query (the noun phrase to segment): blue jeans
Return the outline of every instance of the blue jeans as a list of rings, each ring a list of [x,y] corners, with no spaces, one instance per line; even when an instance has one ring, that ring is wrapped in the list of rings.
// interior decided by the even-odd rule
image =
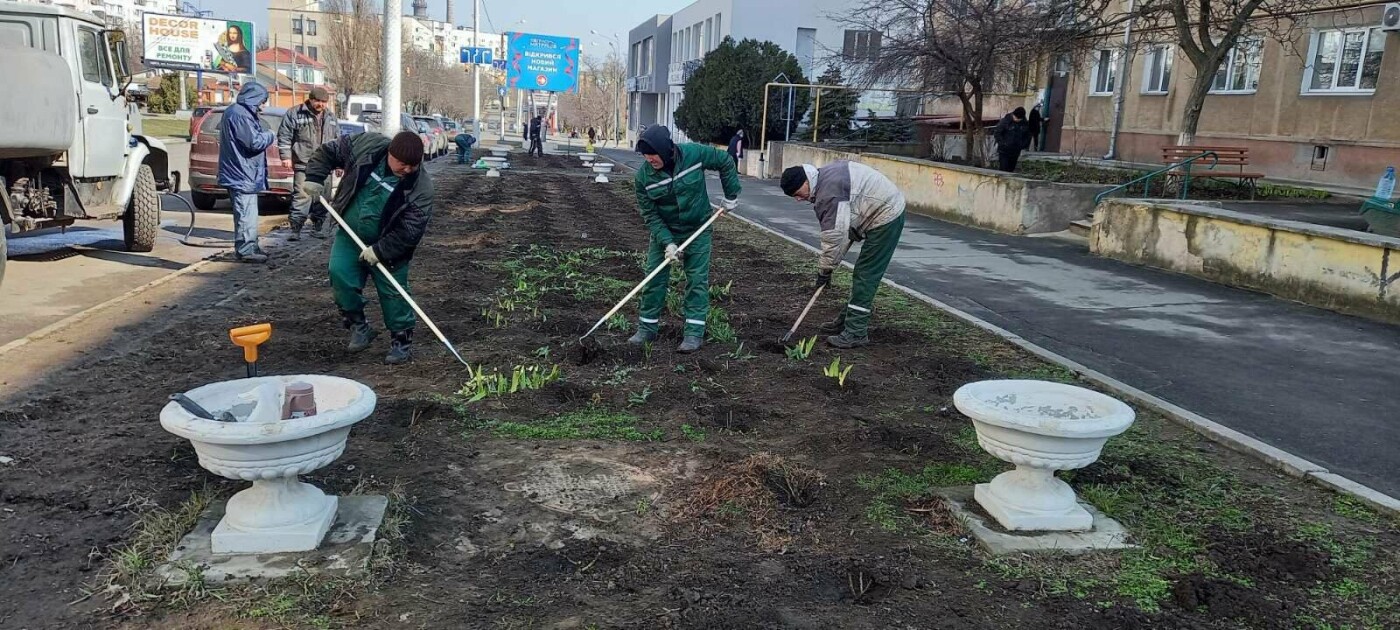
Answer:
[[[230,192],[230,200],[233,206],[234,220],[234,240],[236,255],[245,256],[257,253],[263,253],[258,242],[258,195],[234,192]]]

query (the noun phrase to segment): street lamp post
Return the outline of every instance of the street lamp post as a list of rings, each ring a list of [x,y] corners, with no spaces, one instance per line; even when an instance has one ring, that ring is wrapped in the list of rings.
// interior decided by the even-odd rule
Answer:
[[[382,129],[384,134],[391,137],[401,131],[401,52],[400,48],[402,39],[402,0],[384,0],[383,32],[382,81],[381,95],[383,100]]]

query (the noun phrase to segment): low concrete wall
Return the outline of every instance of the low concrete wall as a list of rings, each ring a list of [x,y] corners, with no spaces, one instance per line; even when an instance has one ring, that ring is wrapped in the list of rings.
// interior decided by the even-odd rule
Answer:
[[[1249,288],[1325,308],[1400,322],[1400,296],[1392,289],[1400,262],[1400,239],[1311,224],[1273,219],[1186,203],[1156,203],[1134,200],[1107,200],[1097,208],[1091,234],[1091,251],[1105,257],[1176,271],[1234,286]]]
[[[1064,231],[1071,222],[1085,217],[1092,209],[1093,197],[1106,186],[1044,182],[990,170],[875,153],[857,154],[830,150],[802,144],[787,144],[781,150],[782,166],[806,163],[820,166],[842,159],[864,163],[878,170],[893,181],[904,193],[910,211],[1010,234],[1029,234]],[[778,162],[770,166],[770,174],[781,173]]]

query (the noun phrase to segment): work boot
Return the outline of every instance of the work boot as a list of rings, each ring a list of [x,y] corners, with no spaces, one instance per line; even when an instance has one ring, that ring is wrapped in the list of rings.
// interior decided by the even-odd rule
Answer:
[[[842,349],[850,349],[865,346],[870,343],[868,336],[863,336],[857,337],[848,331],[844,331],[839,335],[829,336],[827,340],[831,346]]]
[[[312,219],[312,225],[311,236],[318,239],[324,239],[329,237],[331,231],[324,218],[322,219]]]
[[[235,258],[237,262],[244,263],[262,264],[267,262],[269,257],[266,254],[259,252],[248,254],[236,254]]]
[[[677,352],[684,354],[692,353],[698,351],[704,343],[702,337],[696,336],[685,336],[683,341],[677,349]]]
[[[368,323],[363,312],[350,312],[342,311],[344,327],[349,330],[351,334],[347,349],[351,352],[359,352],[368,348],[378,334]]]
[[[390,349],[383,362],[389,365],[400,365],[410,362],[412,358],[410,347],[412,342],[413,332],[412,328],[407,330],[391,332],[391,344]]]
[[[819,326],[819,331],[824,334],[833,335],[840,333],[844,330],[844,318],[839,317],[833,320],[823,323]]]
[[[304,225],[302,222],[293,222],[290,226],[290,233],[287,240],[293,242],[301,240],[301,235]]]
[[[653,342],[658,338],[658,333],[639,329],[633,336],[628,339],[628,343],[634,345],[642,345]]]

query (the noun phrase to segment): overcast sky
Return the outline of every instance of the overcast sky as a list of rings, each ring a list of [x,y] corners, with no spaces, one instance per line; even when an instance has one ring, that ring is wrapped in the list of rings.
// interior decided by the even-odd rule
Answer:
[[[480,21],[484,32],[498,32],[506,30],[577,37],[586,50],[592,42],[606,48],[613,34],[617,34],[622,46],[626,46],[627,33],[645,19],[658,13],[672,13],[690,4],[694,0],[481,0],[482,10]],[[213,11],[215,17],[252,21],[257,25],[259,33],[266,33],[268,0],[188,0],[203,10]],[[455,0],[455,18],[458,25],[471,26],[472,0]],[[428,0],[429,16],[435,19],[445,19],[446,0]],[[403,0],[405,14],[411,14],[412,0]],[[590,30],[597,30],[602,36],[591,35]],[[526,20],[525,25],[516,25],[521,18]]]

